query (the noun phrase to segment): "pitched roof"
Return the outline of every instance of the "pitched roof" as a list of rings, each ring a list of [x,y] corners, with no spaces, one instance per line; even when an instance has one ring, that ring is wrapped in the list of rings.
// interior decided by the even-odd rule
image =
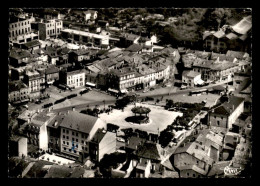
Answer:
[[[12,81],[8,83],[8,90],[9,92],[18,91],[23,88],[27,88],[27,85],[22,82],[21,80],[16,80],[18,81]]]
[[[213,35],[218,38],[221,38],[225,36],[225,32],[222,30],[218,30],[220,31],[215,32]]]
[[[207,155],[207,152],[205,148],[205,145],[200,145],[198,142],[194,141],[187,144],[183,147],[178,147],[174,153],[175,154],[183,153],[187,153],[192,156],[202,161],[207,163],[208,164],[212,164],[213,160],[212,158]]]
[[[28,58],[26,57],[30,57],[33,55],[31,53],[26,50],[20,50],[22,49],[16,50],[14,49],[10,51],[9,57],[14,58],[20,60],[18,59]]]
[[[59,68],[58,68],[54,65],[52,65],[48,67],[45,71],[46,74],[50,74],[57,73],[59,72]]]
[[[133,34],[125,33],[120,36],[126,39],[126,40],[130,40],[133,41],[137,39],[139,36],[140,38],[140,36]]]
[[[227,99],[230,101],[226,102],[225,102],[216,108],[212,110],[214,110],[214,113],[220,114],[227,115],[231,114],[244,100],[244,98],[242,98],[234,96],[231,96]]]
[[[31,48],[36,46],[40,46],[42,44],[38,41],[40,40],[32,40],[32,41],[22,44],[28,48]]]
[[[161,155],[160,153],[161,149],[159,148],[161,148],[159,144],[151,143],[147,142],[139,146],[135,153],[138,157],[140,157],[153,160],[160,160],[161,162],[162,158],[161,160]]]
[[[226,37],[231,40],[236,39],[239,37],[235,34],[231,32],[232,33],[227,34]]]
[[[125,49],[127,51],[133,52],[137,52],[141,50],[142,48],[142,46],[138,44],[134,44]]]
[[[71,129],[82,132],[86,133],[90,134],[89,133],[92,129],[96,123],[98,119],[97,117],[92,116],[84,114],[74,111],[70,111],[65,117],[63,120],[60,125],[62,127]]]
[[[145,140],[145,139],[134,136],[132,136],[128,139],[129,143],[126,143],[125,147],[128,148],[135,150],[136,150],[136,146],[140,144],[141,143],[142,144]]]
[[[200,75],[200,73],[195,71],[190,70],[188,71],[183,71],[183,74],[181,75],[186,76],[192,78],[194,78],[199,75]]]
[[[246,34],[252,27],[252,16],[249,16],[245,17],[239,22],[233,26],[232,27],[234,31],[240,34]]]

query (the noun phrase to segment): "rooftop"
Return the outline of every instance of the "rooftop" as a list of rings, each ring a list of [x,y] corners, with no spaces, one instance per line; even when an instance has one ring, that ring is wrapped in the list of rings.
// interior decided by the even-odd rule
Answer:
[[[138,157],[143,158],[154,160],[160,160],[160,161],[162,160],[161,155],[161,151],[163,150],[160,146],[159,144],[154,143],[150,143],[146,142],[146,143],[140,145],[137,149],[135,153]]]
[[[244,98],[242,98],[234,96],[231,96],[227,99],[230,101],[225,102],[219,106],[213,109],[214,111],[214,113],[220,114],[227,115],[231,114],[244,100]]]
[[[33,40],[29,42],[22,44],[27,48],[31,48],[37,46],[41,46],[41,43],[37,40]]]
[[[9,92],[18,91],[22,89],[23,88],[27,88],[27,85],[22,82],[21,80],[16,80],[18,81],[12,81],[8,83],[9,87],[8,85],[8,90]]]
[[[133,52],[137,52],[141,50],[142,48],[142,46],[138,44],[134,44],[125,49],[127,51]]]
[[[82,132],[89,134],[89,133],[92,129],[96,123],[98,119],[97,117],[92,116],[76,112],[77,111],[69,111],[69,112],[65,117],[63,121],[61,122],[60,126],[62,127],[71,129]]]
[[[192,78],[194,78],[199,75],[200,75],[200,73],[195,71],[189,70],[188,72],[187,70],[182,72],[184,73],[181,75],[186,76]]]
[[[245,17],[239,22],[233,26],[232,25],[232,29],[237,33],[240,34],[246,34],[252,27],[252,16],[248,16],[246,17]]]
[[[186,144],[182,147],[178,147],[174,153],[175,154],[183,153],[187,153],[196,158],[207,163],[208,164],[212,164],[213,160],[213,159],[209,157],[207,153],[207,148],[206,150],[205,145],[200,145],[198,142],[194,141],[196,142],[191,142],[187,144]]]

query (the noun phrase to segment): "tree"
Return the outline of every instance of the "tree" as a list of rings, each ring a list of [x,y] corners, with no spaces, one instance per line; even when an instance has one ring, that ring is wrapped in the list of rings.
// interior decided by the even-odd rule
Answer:
[[[173,107],[174,103],[173,100],[168,100],[166,103],[166,108],[170,108]]]
[[[218,31],[220,28],[220,26],[223,21],[230,17],[231,17],[232,13],[231,15],[231,10],[226,8],[216,8],[212,13],[213,18],[215,18],[218,24]]]
[[[174,136],[173,133],[166,130],[165,130],[161,132],[159,138],[159,145],[160,143],[162,147],[164,147],[168,145],[171,140],[172,140]]]

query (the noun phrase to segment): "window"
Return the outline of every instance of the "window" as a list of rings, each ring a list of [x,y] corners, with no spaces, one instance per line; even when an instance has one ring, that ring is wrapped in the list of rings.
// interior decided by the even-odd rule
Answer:
[[[65,144],[65,141],[63,141],[63,144]]]
[[[65,138],[65,135],[63,135],[63,138]]]
[[[66,147],[64,147],[64,150],[66,150]]]
[[[199,162],[200,161],[197,161],[197,165]]]
[[[72,135],[74,135],[74,132],[72,132]]]
[[[69,149],[69,152],[71,152],[71,149]]]
[[[69,142],[67,142],[67,145],[69,145]]]
[[[72,138],[72,141],[74,141],[74,138]]]
[[[223,120],[223,117],[220,118]]]
[[[69,136],[65,137],[68,139],[69,139]]]
[[[193,178],[194,177],[197,175],[193,174]]]
[[[216,119],[216,116],[213,117]]]
[[[220,124],[220,122],[218,120],[217,123],[218,127]]]
[[[85,147],[85,151],[89,150],[87,149],[89,148]]]
[[[187,173],[187,176],[189,176],[189,173]]]
[[[69,132],[70,131],[66,130],[66,133],[69,134]]]
[[[78,139],[76,139],[76,142],[78,142]]]
[[[81,143],[84,144],[84,140],[82,140]]]
[[[76,150],[74,150],[74,153],[76,153]]]
[[[76,146],[78,149],[78,144]]]

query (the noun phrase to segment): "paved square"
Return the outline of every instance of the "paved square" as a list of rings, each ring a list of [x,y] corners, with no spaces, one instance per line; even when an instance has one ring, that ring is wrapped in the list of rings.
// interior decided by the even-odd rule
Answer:
[[[182,113],[178,112],[168,111],[166,110],[162,107],[145,104],[143,104],[137,103],[137,106],[142,106],[149,107],[151,110],[150,114],[149,112],[149,117],[151,121],[149,124],[140,124],[142,125],[136,124],[132,124],[128,122],[125,121],[125,118],[129,117],[134,115],[131,110],[134,106],[135,105],[129,105],[124,109],[123,113],[122,110],[118,110],[114,109],[112,113],[108,114],[104,113],[99,115],[100,119],[101,119],[107,123],[111,123],[116,125],[120,127],[121,129],[126,128],[130,128],[142,130],[147,132],[150,133],[158,134],[158,127],[160,131],[164,130],[167,126],[168,125],[172,124],[172,123],[178,115],[182,116]]]

